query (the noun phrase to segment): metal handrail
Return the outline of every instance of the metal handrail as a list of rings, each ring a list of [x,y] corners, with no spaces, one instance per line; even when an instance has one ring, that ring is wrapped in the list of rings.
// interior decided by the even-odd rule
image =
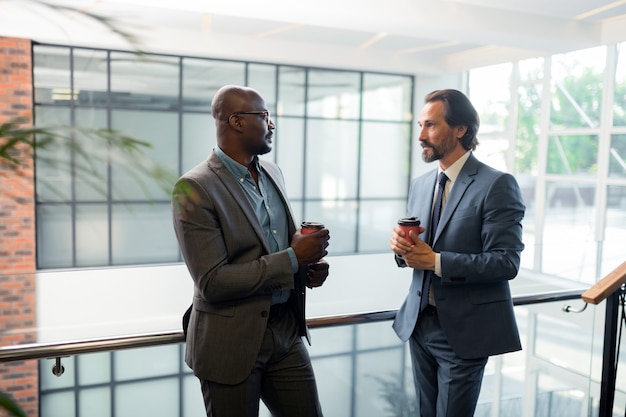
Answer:
[[[180,343],[184,343],[184,336],[182,330],[148,333],[106,338],[48,343],[34,343],[0,347],[0,363],[4,362],[37,359],[45,359],[67,357],[81,354],[137,348]],[[317,317],[308,319],[307,323],[310,328],[319,328],[368,323],[390,320],[395,317],[397,310],[379,311]],[[515,306],[535,304],[558,301],[579,299],[584,290],[572,290],[568,291],[552,292],[526,296],[514,297],[513,301]],[[563,308],[565,312],[572,310]]]

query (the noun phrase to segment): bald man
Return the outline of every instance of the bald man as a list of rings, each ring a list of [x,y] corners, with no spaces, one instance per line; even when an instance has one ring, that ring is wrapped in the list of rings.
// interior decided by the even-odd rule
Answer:
[[[309,337],[305,319],[305,288],[321,287],[328,275],[328,265],[322,258],[327,255],[329,232],[326,228],[310,234],[303,234],[296,227],[287,197],[282,173],[276,165],[258,157],[271,151],[274,124],[264,101],[258,91],[250,88],[230,85],[219,89],[212,102],[212,114],[215,120],[217,144],[209,158],[186,173],[176,183],[173,195],[173,219],[176,235],[186,264],[194,283],[194,295],[186,333],[186,361],[200,381],[207,417],[258,417],[260,398],[275,417],[322,417],[313,369],[301,336]]]

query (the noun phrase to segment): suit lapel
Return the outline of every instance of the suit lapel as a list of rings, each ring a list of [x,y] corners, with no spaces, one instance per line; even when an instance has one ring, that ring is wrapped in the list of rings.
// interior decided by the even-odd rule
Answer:
[[[260,224],[252,206],[250,204],[247,197],[239,184],[230,172],[224,165],[214,151],[207,162],[209,167],[222,182],[225,186],[226,191],[232,195],[233,199],[232,198],[233,205],[239,207],[245,215],[257,236],[263,244],[265,250],[269,253],[270,249],[263,232]]]

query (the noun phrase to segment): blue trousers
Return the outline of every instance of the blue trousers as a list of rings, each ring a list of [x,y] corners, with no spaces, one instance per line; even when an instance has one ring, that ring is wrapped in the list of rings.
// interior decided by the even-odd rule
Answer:
[[[429,307],[420,314],[417,323],[409,341],[418,406],[421,417],[473,417],[481,387],[484,371],[488,358],[469,359],[463,359],[457,356],[449,345],[438,318],[436,308]]]

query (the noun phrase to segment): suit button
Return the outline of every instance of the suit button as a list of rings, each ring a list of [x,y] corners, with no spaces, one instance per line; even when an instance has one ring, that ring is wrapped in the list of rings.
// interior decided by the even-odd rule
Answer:
[[[266,317],[268,316],[268,312],[266,311],[262,311],[261,316],[265,318]]]
[[[417,296],[421,296],[422,294],[421,290],[418,290],[417,292]]]

